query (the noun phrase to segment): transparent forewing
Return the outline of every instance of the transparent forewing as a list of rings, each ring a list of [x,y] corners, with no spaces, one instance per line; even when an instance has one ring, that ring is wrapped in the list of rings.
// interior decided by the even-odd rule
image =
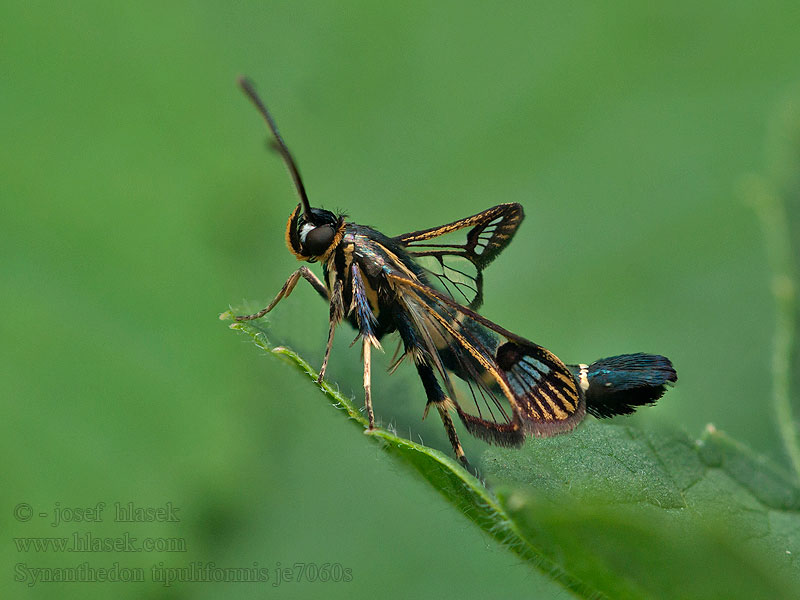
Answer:
[[[572,374],[557,357],[545,349],[509,332],[435,291],[415,281],[392,276],[397,296],[408,313],[425,346],[427,356],[438,372],[462,420],[470,432],[491,442],[509,445],[521,444],[521,436],[524,431],[541,437],[572,429],[585,415],[585,402]],[[465,393],[459,393],[454,375],[465,382]]]
[[[401,235],[393,239],[406,247],[408,252],[431,276],[431,282],[439,285],[452,300],[476,309],[482,302],[482,270],[509,244],[524,216],[521,205],[514,203],[498,205],[477,214],[442,226]]]
[[[430,282],[447,294],[452,300],[476,308],[480,306],[483,300],[482,291],[483,278],[481,272],[471,260],[461,253],[437,251],[424,254],[410,252],[416,261],[427,273]]]

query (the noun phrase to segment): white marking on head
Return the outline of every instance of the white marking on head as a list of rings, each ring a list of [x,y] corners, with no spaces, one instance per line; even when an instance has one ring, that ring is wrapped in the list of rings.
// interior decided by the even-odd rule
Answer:
[[[301,243],[305,243],[307,235],[316,227],[309,223],[305,223],[301,228],[299,235]]]

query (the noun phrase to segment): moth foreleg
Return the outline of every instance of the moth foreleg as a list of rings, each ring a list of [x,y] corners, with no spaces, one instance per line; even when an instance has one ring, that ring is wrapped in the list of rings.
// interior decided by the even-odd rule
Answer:
[[[334,285],[330,298],[330,316],[328,340],[322,365],[316,382],[320,383],[323,381],[333,343],[334,335],[336,327],[341,320],[344,313],[342,291],[342,284],[341,280],[337,280]]]
[[[328,291],[324,284],[306,266],[302,266],[290,276],[277,295],[267,307],[256,313],[248,315],[241,315],[233,317],[235,321],[241,321],[257,319],[262,317],[271,311],[278,303],[282,299],[288,297],[301,277],[307,280],[322,297],[327,300],[329,299]]]

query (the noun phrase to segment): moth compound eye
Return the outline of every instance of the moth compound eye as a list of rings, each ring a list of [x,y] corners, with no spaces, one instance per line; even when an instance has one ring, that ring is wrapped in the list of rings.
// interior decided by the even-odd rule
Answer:
[[[333,242],[335,235],[335,230],[333,226],[329,225],[324,225],[316,227],[306,223],[302,228],[300,234],[301,239],[305,253],[310,256],[319,256],[324,254]]]

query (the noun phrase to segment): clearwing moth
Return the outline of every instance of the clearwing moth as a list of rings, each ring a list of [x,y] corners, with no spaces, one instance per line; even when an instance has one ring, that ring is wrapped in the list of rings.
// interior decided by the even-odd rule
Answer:
[[[457,459],[468,466],[451,414],[456,414],[468,432],[491,443],[506,446],[522,446],[526,435],[549,436],[572,430],[588,413],[600,418],[632,413],[637,407],[654,403],[678,377],[669,359],[659,355],[639,353],[602,358],[591,364],[566,365],[550,351],[488,320],[477,312],[483,300],[483,271],[512,240],[524,217],[521,204],[504,203],[445,225],[390,237],[372,228],[350,222],[342,215],[311,206],[296,164],[273,119],[249,80],[240,78],[240,86],[259,111],[273,135],[273,145],[287,165],[300,198],[287,223],[285,237],[289,251],[300,261],[322,263],[322,281],[305,265],[294,271],[269,305],[255,314],[235,316],[237,321],[262,318],[290,293],[303,277],[329,305],[329,333],[318,381],[324,378],[337,325],[345,318],[357,331],[362,347],[365,401],[370,430],[375,424],[371,394],[371,351],[389,334],[398,333],[400,341],[391,372],[407,357],[413,362],[428,397],[424,416],[432,405],[440,416]]]

